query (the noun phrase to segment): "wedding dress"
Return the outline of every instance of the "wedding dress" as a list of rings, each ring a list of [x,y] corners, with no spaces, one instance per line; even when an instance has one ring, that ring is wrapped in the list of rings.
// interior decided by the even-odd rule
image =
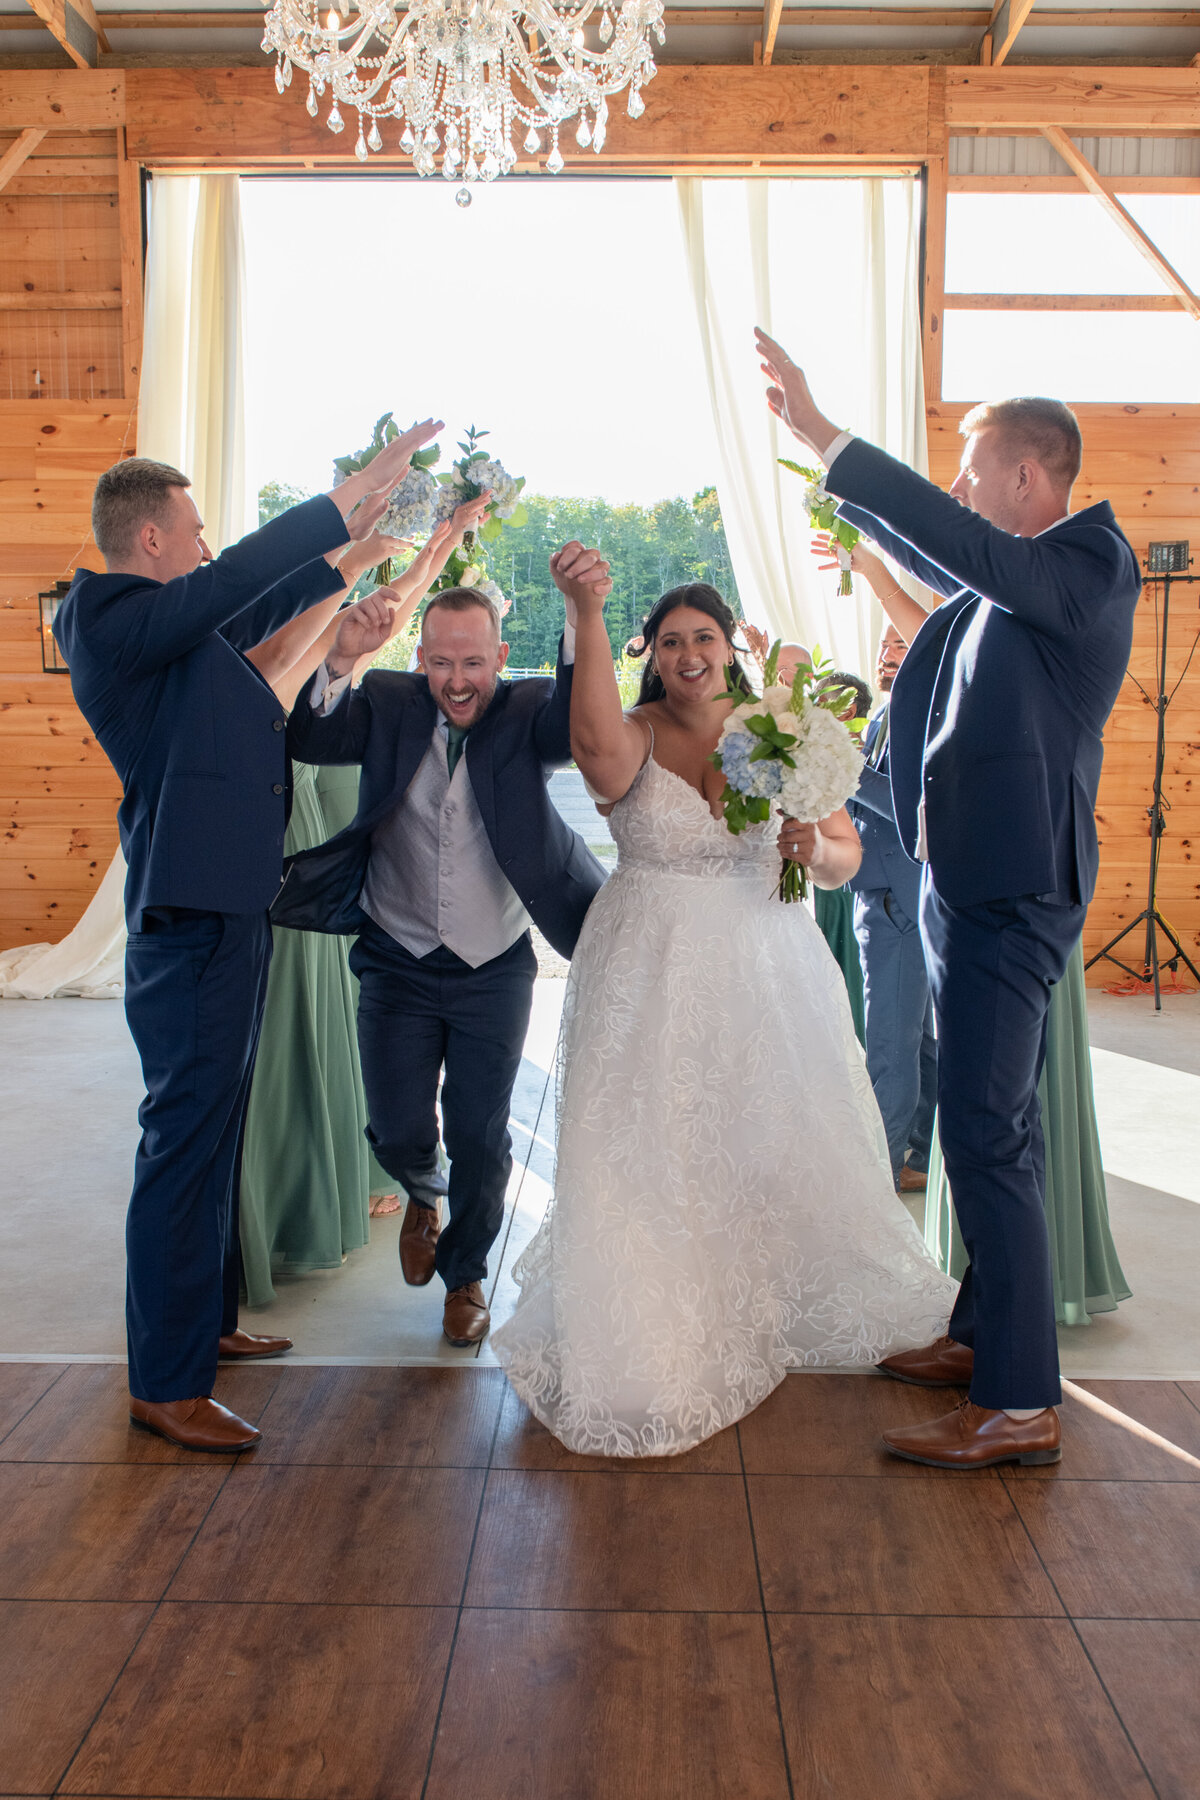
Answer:
[[[758,1406],[791,1369],[860,1367],[944,1333],[957,1285],[936,1267],[892,1183],[883,1129],[853,1026],[842,975],[807,908],[777,901],[776,825],[763,825],[734,838],[697,790],[650,758],[609,818],[619,865],[591,906],[573,959],[565,997],[554,1198],[546,1219],[514,1268],[521,1291],[513,1317],[493,1334],[494,1349],[518,1395],[569,1449],[582,1453],[635,1456],[684,1452]]]

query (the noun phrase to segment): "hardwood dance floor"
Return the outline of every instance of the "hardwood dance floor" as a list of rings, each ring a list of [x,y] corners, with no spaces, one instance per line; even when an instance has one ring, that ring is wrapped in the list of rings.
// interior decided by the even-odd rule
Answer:
[[[952,1476],[887,1459],[876,1446],[879,1428],[943,1411],[948,1397],[866,1376],[795,1375],[752,1417],[688,1457],[632,1465],[569,1457],[526,1415],[494,1368],[288,1367],[286,1363],[223,1371],[217,1395],[264,1426],[262,1447],[238,1458],[192,1457],[126,1425],[124,1369],[101,1365],[0,1364],[0,1795],[178,1796],[318,1800],[988,1800],[1193,1800],[1200,1791],[1200,1383],[1094,1382],[1065,1403],[1066,1456],[1060,1468]]]

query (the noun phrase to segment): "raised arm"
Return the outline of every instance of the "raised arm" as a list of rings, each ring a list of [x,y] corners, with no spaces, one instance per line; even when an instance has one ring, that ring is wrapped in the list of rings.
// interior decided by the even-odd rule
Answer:
[[[409,547],[411,541],[383,536],[374,530],[366,538],[349,543],[336,566],[343,585],[336,591],[245,652],[249,660],[258,668],[285,706],[291,707],[306,676],[314,672],[323,658],[326,636],[331,643],[338,613],[360,575]]]
[[[886,564],[860,541],[850,552],[851,569],[862,577],[874,592],[887,616],[906,643],[910,643],[928,616],[927,610],[896,582]],[[832,548],[828,533],[815,533],[811,549],[817,557],[829,557]],[[837,567],[836,561],[820,563],[822,568]]]
[[[623,797],[645,760],[648,741],[645,729],[624,714],[604,618],[604,603],[613,588],[607,565],[597,553],[572,540],[550,559],[551,575],[564,596],[575,630],[575,661],[570,714],[572,753],[592,793],[610,803]]]

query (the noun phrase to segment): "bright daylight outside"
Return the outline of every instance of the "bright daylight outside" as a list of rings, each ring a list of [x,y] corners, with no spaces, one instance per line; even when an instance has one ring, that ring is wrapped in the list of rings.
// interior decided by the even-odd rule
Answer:
[[[660,593],[684,580],[707,580],[738,604],[715,491],[717,455],[672,186],[669,181],[512,181],[486,190],[464,211],[440,181],[269,180],[243,182],[249,314],[248,462],[264,518],[330,483],[330,450],[350,455],[369,443],[376,419],[391,410],[400,426],[427,415],[445,418],[438,472],[448,472],[471,425],[490,434],[478,446],[526,484],[520,497],[526,522],[484,545],[489,574],[512,604],[505,625],[513,669],[536,669],[553,660],[561,623],[561,599],[548,574],[548,555],[571,537],[602,545],[617,581],[608,619],[614,648],[624,645]]]

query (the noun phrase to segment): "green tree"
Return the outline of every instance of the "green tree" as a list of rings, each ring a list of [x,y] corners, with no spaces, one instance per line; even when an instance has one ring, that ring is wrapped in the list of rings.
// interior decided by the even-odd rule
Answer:
[[[272,480],[267,482],[260,488],[258,496],[258,525],[262,526],[295,505],[311,497],[307,491]]]

